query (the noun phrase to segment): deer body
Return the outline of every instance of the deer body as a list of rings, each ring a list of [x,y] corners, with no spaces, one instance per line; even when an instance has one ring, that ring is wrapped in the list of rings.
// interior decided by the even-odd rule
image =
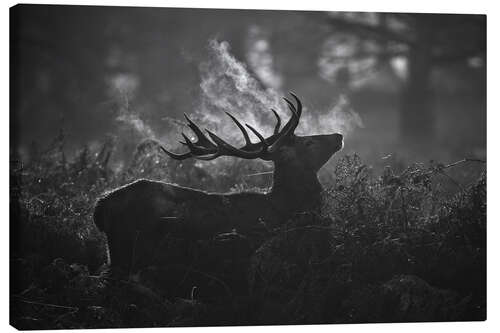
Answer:
[[[188,119],[188,124],[199,139],[194,143],[184,136],[190,152],[180,155],[163,150],[174,159],[183,159],[193,157],[206,160],[225,155],[247,158],[261,158],[274,161],[273,188],[267,193],[257,193],[249,192],[224,194],[212,193],[161,182],[141,179],[117,189],[105,195],[97,202],[94,214],[94,220],[99,229],[106,233],[112,266],[134,269],[148,265],[154,259],[156,246],[166,234],[172,234],[187,238],[198,239],[209,238],[219,233],[229,232],[234,229],[243,234],[249,234],[266,226],[271,227],[281,224],[292,214],[302,211],[310,211],[320,204],[321,185],[317,177],[317,172],[343,144],[342,135],[338,134],[296,137],[293,132],[298,123],[301,111],[300,101],[293,95],[297,102],[298,108],[285,98],[293,114],[291,120],[279,131],[280,119],[275,111],[278,122],[274,135],[266,139],[250,126],[246,125],[262,140],[260,144],[252,143],[242,125],[230,115],[243,133],[247,144],[239,149],[230,145],[211,132],[207,131],[212,141],[207,138],[195,124]]]

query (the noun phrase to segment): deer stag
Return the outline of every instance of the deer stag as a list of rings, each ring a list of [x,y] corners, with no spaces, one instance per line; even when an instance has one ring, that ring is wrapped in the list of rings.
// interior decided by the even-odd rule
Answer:
[[[160,147],[166,154],[177,161],[192,158],[203,160],[212,160],[222,156],[231,156],[247,159],[261,159],[274,162],[273,187],[267,194],[247,192],[224,194],[217,194],[161,182],[141,179],[106,194],[97,202],[94,214],[94,221],[98,228],[107,235],[111,266],[124,268],[130,271],[143,267],[153,259],[155,247],[165,234],[172,233],[196,239],[208,238],[220,233],[236,229],[243,234],[248,233],[262,225],[275,226],[283,223],[286,218],[297,212],[311,210],[318,206],[320,199],[321,186],[317,176],[319,169],[329,160],[331,156],[343,147],[343,138],[341,134],[298,136],[294,134],[302,112],[302,103],[295,94],[290,93],[296,102],[296,107],[289,99],[284,98],[291,112],[291,118],[280,130],[281,120],[276,110],[272,110],[277,120],[273,135],[265,138],[253,127],[247,124],[245,128],[232,114],[226,113],[240,130],[246,142],[243,147],[237,148],[207,129],[208,136],[192,121],[186,116],[188,126],[197,137],[196,142],[191,141],[186,135],[182,134],[189,152],[177,154]],[[255,134],[260,142],[252,143],[246,128]]]

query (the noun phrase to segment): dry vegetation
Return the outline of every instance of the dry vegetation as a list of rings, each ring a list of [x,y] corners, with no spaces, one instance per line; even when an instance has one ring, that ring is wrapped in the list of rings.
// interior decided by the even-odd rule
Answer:
[[[106,269],[106,241],[93,224],[92,213],[95,200],[102,192],[140,177],[167,180],[197,187],[233,184],[246,164],[237,164],[230,169],[221,169],[219,174],[208,174],[191,164],[173,163],[160,155],[154,142],[145,142],[138,147],[131,163],[119,172],[108,166],[114,145],[111,140],[95,153],[84,147],[73,161],[65,159],[60,138],[27,165],[11,164],[11,322],[15,327],[29,329],[217,325],[338,323],[403,321],[484,320],[486,315],[486,174],[451,195],[441,183],[447,177],[436,177],[453,167],[434,163],[430,166],[413,165],[398,173],[387,167],[381,175],[374,174],[355,154],[340,158],[325,192],[323,211],[300,213],[275,230],[265,229],[258,235],[221,234],[207,240],[183,240],[166,237],[162,250],[165,255],[158,264],[129,277],[114,275]],[[245,187],[239,184],[233,190],[240,190]]]

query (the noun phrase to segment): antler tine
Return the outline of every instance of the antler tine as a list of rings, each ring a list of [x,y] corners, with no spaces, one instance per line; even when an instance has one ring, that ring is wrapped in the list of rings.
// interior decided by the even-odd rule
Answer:
[[[245,124],[259,139],[263,145],[263,150],[267,149],[268,144],[267,143],[264,137],[254,128],[250,125],[249,124]]]
[[[287,104],[289,108],[292,112],[297,113],[297,110],[294,105],[290,100],[285,97],[283,97],[283,98]]]
[[[274,114],[277,119],[277,122],[274,129],[274,134],[278,134],[280,129],[281,123],[281,119],[278,114],[274,109],[271,109],[271,110]]]
[[[297,109],[293,103],[288,99],[284,97],[283,99],[285,100],[288,105],[289,109],[297,116],[297,120],[292,124],[290,128],[292,131],[293,132],[298,125],[301,113],[301,105],[300,100],[298,104],[300,108],[300,111],[298,110]]]
[[[188,123],[188,127],[192,130],[197,137],[197,142],[194,144],[199,145],[200,145],[206,148],[215,148],[215,145],[208,139],[200,128],[184,113],[184,117],[185,117]]]
[[[244,137],[245,141],[245,145],[248,146],[252,144],[252,143],[248,134],[248,133],[243,126],[233,115],[228,112],[225,112],[233,121],[238,127],[242,133]]]
[[[234,147],[219,137],[214,133],[207,129],[204,130],[209,134],[210,137],[215,143],[219,148],[222,147],[228,150],[236,150],[238,149]]]
[[[221,156],[223,156],[219,153],[214,153],[216,154],[201,156],[194,156],[194,158],[199,160],[208,161],[215,159]]]
[[[189,152],[182,154],[176,154],[171,152],[167,150],[162,146],[159,147],[167,154],[167,155],[176,160],[183,160],[194,156],[191,154],[193,153]]]
[[[221,156],[224,155],[234,156],[247,159],[251,159],[258,158],[265,151],[265,147],[262,147],[259,151],[253,152],[246,151],[242,149],[238,149],[225,141],[212,132],[208,130],[206,130],[210,137],[216,144],[220,153],[221,151]]]
[[[300,100],[294,92],[289,91],[290,95],[294,98],[297,103],[297,107],[296,109],[299,117],[301,116],[302,110],[302,104]]]
[[[286,102],[289,108],[292,113],[292,116],[285,126],[283,127],[282,131],[278,134],[278,138],[272,145],[269,149],[268,148],[269,153],[273,153],[277,151],[289,136],[292,135],[296,127],[298,126],[302,107],[300,102],[298,103],[299,109],[298,111],[291,101],[286,98],[283,98]]]
[[[206,137],[198,126],[185,114],[184,115],[188,123],[187,126],[193,131],[197,138],[196,142],[191,141],[186,134],[182,133],[181,134],[185,141],[178,141],[183,145],[187,146],[190,151],[186,153],[182,154],[176,154],[169,151],[162,147],[161,148],[167,155],[174,159],[179,160],[183,160],[192,157],[198,158],[201,156],[212,154],[217,154],[218,152],[217,146]],[[215,158],[219,156],[213,157]]]
[[[185,141],[185,143],[193,154],[207,154],[214,153],[214,149],[208,148],[209,147],[204,147],[200,145],[196,145],[183,133],[181,133]]]

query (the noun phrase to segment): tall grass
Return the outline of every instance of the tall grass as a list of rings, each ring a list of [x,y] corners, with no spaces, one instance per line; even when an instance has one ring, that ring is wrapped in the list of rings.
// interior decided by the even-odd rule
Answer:
[[[278,228],[266,231],[254,239],[234,233],[219,235],[208,241],[190,241],[170,239],[162,250],[187,256],[184,267],[150,267],[132,277],[117,279],[106,274],[106,239],[95,227],[91,218],[95,200],[104,192],[138,178],[156,179],[196,187],[238,191],[268,185],[269,180],[255,180],[252,184],[240,176],[268,171],[268,166],[257,163],[222,164],[206,169],[192,161],[181,163],[166,159],[154,141],[146,141],[139,145],[131,161],[119,170],[112,166],[113,140],[107,141],[98,149],[82,148],[71,160],[64,155],[62,137],[58,137],[48,149],[33,156],[29,164],[11,163],[11,322],[18,328],[73,328],[251,324],[335,323],[399,321],[485,320],[486,299],[486,171],[472,184],[462,185],[446,176],[449,169],[476,162],[478,168],[484,168],[482,163],[465,160],[457,164],[415,164],[397,172],[388,166],[380,175],[376,174],[355,154],[342,157],[327,178],[332,180],[324,189],[322,210],[297,214]]]

